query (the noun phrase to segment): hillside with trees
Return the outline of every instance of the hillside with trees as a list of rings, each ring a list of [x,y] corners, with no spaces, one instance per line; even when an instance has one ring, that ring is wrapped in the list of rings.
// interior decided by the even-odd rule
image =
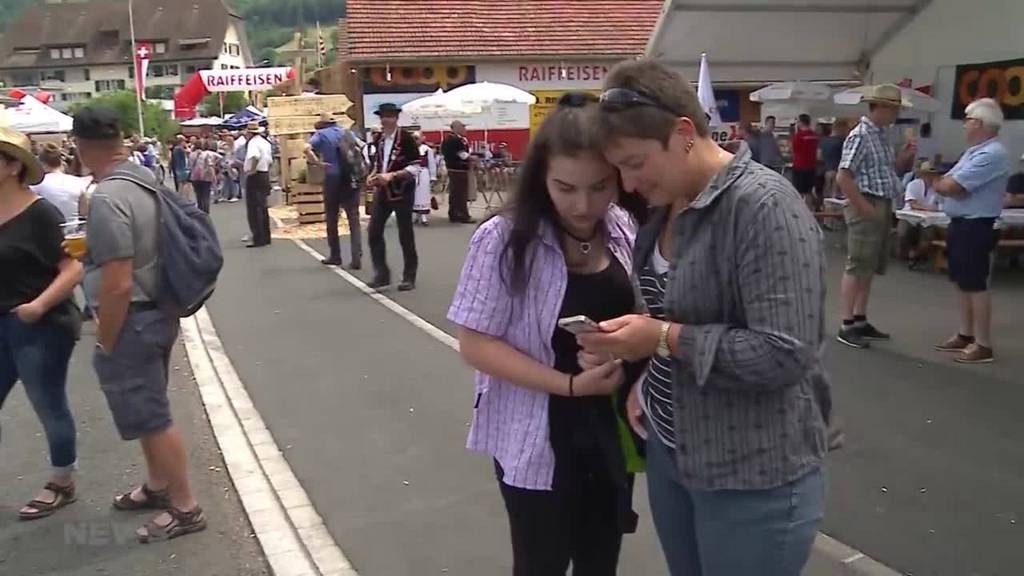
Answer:
[[[315,46],[315,24],[319,21],[329,45],[333,47],[333,33],[337,21],[345,12],[345,0],[227,0],[228,5],[235,9],[246,21],[246,27],[255,63],[267,60],[274,61],[273,48],[281,45],[291,39],[294,32],[298,27],[304,30],[304,37],[313,43],[310,47]],[[44,0],[0,0],[0,31],[5,30],[9,22],[24,8]]]

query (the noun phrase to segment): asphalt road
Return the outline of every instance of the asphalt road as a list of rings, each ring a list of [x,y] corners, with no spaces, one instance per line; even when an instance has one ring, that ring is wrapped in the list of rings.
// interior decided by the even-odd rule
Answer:
[[[244,213],[239,204],[214,208],[226,249],[227,263],[219,289],[209,308],[224,344],[263,417],[338,543],[364,576],[415,574],[507,574],[510,563],[505,519],[488,460],[464,452],[465,428],[471,409],[471,374],[454,352],[322,268],[290,241],[277,240],[269,249],[247,250],[234,240],[244,234]],[[1001,275],[995,303],[998,364],[981,367],[960,367],[929,348],[955,328],[955,301],[948,285],[937,274],[908,272],[895,264],[891,274],[877,283],[871,321],[895,335],[895,341],[864,352],[829,344],[826,361],[833,380],[836,408],[847,426],[847,447],[830,457],[828,509],[824,532],[907,574],[939,576],[1019,574],[1024,563],[1024,448],[1019,411],[1024,402],[1024,340],[1018,334],[1024,311],[1024,275]],[[435,217],[432,227],[416,229],[421,264],[416,292],[388,294],[398,303],[443,330],[453,332],[445,317],[472,227],[451,225]],[[635,496],[643,519],[639,533],[627,539],[622,562],[623,574],[660,574],[664,569],[641,488]],[[841,254],[831,238],[829,311],[838,311],[836,296]],[[394,226],[387,231],[392,269],[402,265]],[[368,253],[362,278],[370,276]],[[308,243],[324,253],[323,241]],[[814,576],[833,573],[815,567]]]
[[[107,576],[192,574],[206,576],[264,576],[269,574],[262,554],[229,479],[183,351],[178,347],[173,354],[170,393],[174,418],[188,441],[191,480],[194,490],[210,521],[206,531],[164,543],[141,545],[135,541],[134,531],[153,514],[113,511],[110,498],[143,480],[145,470],[138,442],[124,442],[118,437],[91,365],[95,324],[89,324],[72,357],[68,386],[70,401],[78,432],[79,471],[77,477],[78,501],[48,518],[30,522],[17,521],[17,511],[46,482],[49,460],[43,432],[19,384],[14,390],[0,414],[3,438],[0,448],[0,575]]]

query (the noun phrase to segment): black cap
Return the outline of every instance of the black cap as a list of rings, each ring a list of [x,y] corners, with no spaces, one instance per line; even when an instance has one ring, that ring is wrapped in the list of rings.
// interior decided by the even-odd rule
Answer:
[[[402,109],[398,106],[393,103],[382,103],[374,113],[378,116],[397,116],[401,113]]]
[[[86,106],[74,114],[72,134],[77,138],[85,140],[120,140],[123,136],[120,117],[113,109],[102,106]]]

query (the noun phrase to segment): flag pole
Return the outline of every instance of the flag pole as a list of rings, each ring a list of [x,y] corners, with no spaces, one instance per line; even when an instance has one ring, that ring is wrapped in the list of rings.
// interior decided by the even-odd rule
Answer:
[[[138,57],[134,25],[133,8],[133,0],[129,0],[128,5],[130,30],[132,50],[132,64],[135,71],[135,81],[136,103],[140,138],[145,136],[144,128],[142,102],[142,96],[139,89],[144,85],[143,79],[138,77],[142,70],[136,64]]]

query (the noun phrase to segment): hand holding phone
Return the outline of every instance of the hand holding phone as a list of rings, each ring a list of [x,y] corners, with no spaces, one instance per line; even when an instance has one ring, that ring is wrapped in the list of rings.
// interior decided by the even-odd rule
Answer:
[[[558,319],[558,326],[564,330],[576,335],[601,331],[599,325],[594,321],[584,315],[579,315],[575,316]]]

